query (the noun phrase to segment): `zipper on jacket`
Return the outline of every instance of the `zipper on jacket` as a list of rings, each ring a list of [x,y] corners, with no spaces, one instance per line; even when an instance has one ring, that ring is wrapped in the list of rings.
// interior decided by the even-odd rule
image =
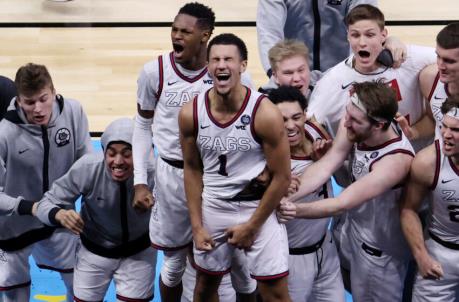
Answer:
[[[122,242],[124,243],[128,242],[129,238],[128,220],[127,213],[127,209],[128,203],[126,183],[124,181],[119,183],[120,189],[120,216],[122,232]]]
[[[314,31],[313,52],[313,70],[320,70],[320,53],[321,31],[321,20],[319,11],[318,2],[320,0],[314,0],[312,1],[312,5],[314,20]]]
[[[47,128],[46,126],[41,126],[42,136],[43,145],[44,151],[43,165],[42,176],[42,189],[43,193],[47,192],[49,189],[49,172],[48,174],[49,165],[48,167],[49,161],[49,141],[48,137]]]

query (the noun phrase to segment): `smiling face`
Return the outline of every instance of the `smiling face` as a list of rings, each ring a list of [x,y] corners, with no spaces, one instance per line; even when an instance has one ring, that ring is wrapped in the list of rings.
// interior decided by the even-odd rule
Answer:
[[[111,174],[113,180],[121,182],[126,180],[133,175],[133,165],[132,150],[131,146],[125,143],[114,143],[109,145],[105,153],[105,162]]]
[[[368,20],[360,20],[348,26],[348,39],[355,57],[355,69],[364,73],[375,71],[378,67],[376,60],[379,54],[383,49],[383,44],[387,36],[387,32],[386,29],[381,29],[376,21]]]
[[[446,156],[450,156],[457,157],[459,154],[459,119],[446,115],[444,115],[442,123],[441,133],[443,140],[443,152]]]
[[[370,137],[372,133],[371,128],[372,130],[372,125],[368,118],[366,114],[356,106],[350,102],[346,107],[345,120],[344,125],[347,130],[347,136],[350,141],[353,142],[359,143],[364,141]]]
[[[173,21],[171,32],[171,39],[174,52],[174,58],[176,62],[185,66],[192,63],[201,53],[206,50],[206,44],[210,34],[209,30],[205,30],[200,28],[197,23],[198,19],[195,17],[185,14],[178,14]]]
[[[238,49],[236,45],[214,44],[209,51],[209,55],[208,70],[213,80],[215,92],[220,95],[226,95],[230,93],[233,88],[237,86],[240,82],[241,73],[245,71],[247,65],[247,61],[242,59]]]
[[[306,96],[308,90],[310,79],[310,72],[307,60],[303,56],[299,55],[294,55],[294,56],[286,58],[276,64],[276,68],[273,72],[274,79],[278,85],[283,85],[290,86],[294,87],[298,89]]]
[[[306,120],[306,115],[298,102],[284,101],[276,104],[281,113],[283,117],[284,122],[284,126],[287,132],[289,142],[291,150],[296,147],[300,146],[305,140],[305,132],[304,127]]]
[[[437,64],[440,76],[440,82],[451,84],[452,83],[458,87],[459,87],[459,48],[447,49],[442,48],[441,46],[437,45],[436,49],[437,57]]]
[[[56,96],[50,85],[46,85],[43,89],[39,90],[38,92],[31,95],[27,95],[20,93],[17,99],[18,104],[25,114],[27,121],[32,124],[41,125],[45,126],[49,123],[52,113],[53,104]]]

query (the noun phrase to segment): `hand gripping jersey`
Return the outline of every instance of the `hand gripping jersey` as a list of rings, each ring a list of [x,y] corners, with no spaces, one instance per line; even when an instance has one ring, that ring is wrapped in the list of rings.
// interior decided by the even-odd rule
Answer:
[[[185,69],[175,62],[172,51],[171,53],[159,56],[157,61],[151,61],[145,65],[139,77],[138,84],[138,102],[143,110],[155,110],[153,129],[153,140],[160,156],[170,160],[182,160],[183,158],[179,140],[178,115],[181,108],[184,104],[190,101],[200,93],[212,87],[212,80],[209,75],[206,67],[198,71],[190,71]]]
[[[436,140],[435,142],[437,157],[435,172],[435,177],[431,188],[433,191],[433,205],[431,208],[431,219],[429,227],[429,232],[441,240],[459,245],[459,171],[452,161],[450,157],[445,156],[441,150],[441,145],[440,140]]]
[[[28,123],[14,98],[4,118],[0,123],[0,156],[6,165],[6,173],[4,181],[4,193],[12,197],[21,196],[27,200],[38,201],[56,179],[65,174],[76,160],[85,154],[90,152],[92,148],[88,128],[87,118],[80,104],[74,100],[66,99],[58,95],[54,104],[51,119],[47,127]],[[48,237],[52,234],[53,229],[45,227],[37,218],[29,216],[0,217],[0,249],[9,250],[17,250]]]
[[[294,219],[286,223],[289,243],[289,248],[299,248],[313,245],[320,241],[324,235],[330,222],[330,218],[323,218],[321,219]],[[321,186],[315,191],[300,201],[301,202],[308,202],[331,197],[333,196],[331,181],[328,181],[327,183]],[[297,157],[291,156],[291,164],[292,174],[301,175],[307,167],[311,165],[314,161],[309,157]],[[312,122],[307,121],[305,125],[305,131],[306,137],[309,141],[313,142],[318,139],[325,139],[326,137]]]
[[[359,82],[382,80],[396,91],[399,109],[398,111],[407,118],[411,125],[420,119],[424,111],[421,92],[419,87],[418,78],[419,72],[426,66],[435,62],[435,54],[433,48],[422,47],[412,45],[408,47],[408,54],[407,59],[400,68],[395,69],[393,68],[381,67],[372,73],[368,74],[359,73],[353,66],[353,55],[326,72],[322,79],[317,83],[313,91],[308,108],[308,115],[314,115],[320,123],[325,123],[332,136],[335,138],[340,119],[344,116],[345,107],[349,100],[350,91],[354,82]]]
[[[264,99],[263,95],[246,87],[247,92],[243,103],[238,113],[229,121],[223,124],[217,121],[212,115],[210,108],[209,90],[199,95],[194,101],[193,110],[195,130],[197,134],[197,145],[203,164],[203,199],[211,198],[226,199],[231,199],[241,192],[247,184],[261,173],[266,165],[266,162],[260,142],[255,132],[254,123],[258,105]]]
[[[439,139],[441,136],[440,132],[443,116],[441,112],[441,107],[443,103],[449,95],[448,90],[448,86],[439,80],[439,73],[437,73],[434,83],[429,94],[428,99],[435,122],[435,139]]]
[[[397,258],[402,260],[406,259],[409,253],[409,249],[401,229],[399,214],[399,202],[402,190],[401,184],[349,211],[348,216],[351,234],[363,241],[368,245]],[[363,145],[355,144],[353,150],[350,165],[353,180],[357,181],[361,178],[370,173],[374,164],[385,156],[398,153],[404,153],[414,157],[414,151],[408,140],[404,135],[399,127],[392,124],[399,136],[396,138],[388,141],[381,145],[373,147],[367,147]]]

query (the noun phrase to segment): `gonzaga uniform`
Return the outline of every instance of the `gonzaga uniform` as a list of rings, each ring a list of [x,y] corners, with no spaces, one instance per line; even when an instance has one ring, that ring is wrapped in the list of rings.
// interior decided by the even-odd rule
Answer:
[[[301,302],[316,301],[345,301],[344,289],[340,269],[340,265],[338,256],[335,245],[327,228],[330,222],[330,218],[323,218],[319,219],[295,219],[291,220],[286,223],[289,245],[289,273],[288,282],[289,294],[292,300]],[[328,182],[299,202],[307,202],[332,197],[333,193],[330,180]],[[297,157],[291,156],[291,162],[292,174],[301,175],[313,161],[310,157]],[[307,121],[305,125],[305,133],[306,137],[311,143],[318,139],[326,139],[326,136],[311,122]]]
[[[441,263],[444,274],[440,279],[434,280],[425,279],[419,274],[417,275],[413,291],[413,301],[446,301],[451,302],[456,301],[459,294],[459,194],[458,190],[459,186],[459,171],[452,161],[450,157],[445,156],[441,150],[441,144],[439,140],[435,140],[435,145],[437,158],[435,170],[435,177],[431,189],[433,192],[433,204],[431,208],[430,221],[428,228],[429,237],[425,243],[428,253],[436,260]]]
[[[6,166],[6,174],[3,180],[4,186],[4,193],[11,197],[19,197],[27,200],[38,201],[49,188],[55,180],[65,174],[76,160],[92,149],[89,135],[87,118],[80,104],[73,100],[65,99],[58,94],[53,105],[51,118],[47,127],[27,123],[26,118],[14,99],[0,124],[0,156]],[[0,217],[0,249],[4,250],[4,257],[0,258],[0,290],[6,290],[30,285],[30,279],[28,257],[32,253],[39,267],[55,270],[59,272],[73,272],[76,237],[66,230],[50,228],[42,224],[37,218],[29,216]]]
[[[358,301],[401,301],[404,280],[408,261],[410,257],[410,251],[401,229],[398,203],[400,199],[402,189],[401,184],[347,212],[348,223],[349,241],[340,243],[343,245],[350,245],[351,255],[350,264],[352,292],[354,298]],[[392,124],[399,136],[379,146],[369,147],[359,144],[355,145],[352,153],[352,157],[350,162],[353,180],[356,181],[371,172],[373,165],[385,156],[398,153],[403,153],[414,157],[414,151],[408,140],[404,135],[399,127]]]
[[[216,241],[218,246],[209,252],[194,250],[197,269],[216,274],[225,274],[230,270],[233,251],[235,247],[230,245],[226,242],[227,238],[219,239],[224,233],[227,228],[248,221],[258,205],[264,190],[254,185],[254,179],[262,172],[266,165],[264,154],[259,139],[255,133],[254,124],[255,117],[259,103],[265,101],[263,95],[246,87],[247,92],[243,103],[238,113],[229,121],[223,124],[217,121],[212,115],[210,108],[209,91],[199,95],[193,104],[194,120],[198,147],[203,165],[203,177],[202,212],[203,226]],[[285,227],[279,224],[274,212],[263,225],[251,249],[246,252],[249,270],[252,277],[262,279],[277,278],[288,275],[287,257],[288,253]]]
[[[443,117],[443,115],[441,111],[441,107],[443,103],[449,95],[448,90],[448,86],[439,80],[440,76],[438,72],[435,79],[435,80],[430,92],[428,99],[435,123],[435,138],[438,139],[441,137],[440,131]]]

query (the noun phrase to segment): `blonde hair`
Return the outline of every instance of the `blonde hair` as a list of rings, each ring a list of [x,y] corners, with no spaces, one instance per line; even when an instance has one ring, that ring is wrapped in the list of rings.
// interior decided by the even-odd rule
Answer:
[[[309,51],[307,47],[303,42],[296,40],[291,39],[287,39],[278,42],[269,50],[268,55],[272,71],[276,71],[276,64],[288,58],[298,55],[304,57],[307,62],[309,61]]]

